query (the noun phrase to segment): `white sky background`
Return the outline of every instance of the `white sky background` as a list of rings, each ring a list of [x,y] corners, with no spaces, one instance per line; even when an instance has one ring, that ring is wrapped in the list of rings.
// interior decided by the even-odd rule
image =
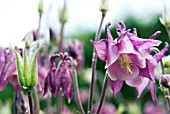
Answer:
[[[21,45],[21,41],[26,34],[32,30],[36,29],[38,25],[39,16],[37,9],[39,0],[0,0],[0,46],[8,46],[10,42],[10,44],[19,46]],[[149,22],[153,17],[155,13],[159,14],[162,12],[164,4],[164,0],[109,0],[109,11],[106,16],[104,23],[104,25],[108,22],[115,22],[122,21],[128,14],[135,15],[135,19],[136,18],[143,21]],[[101,0],[67,0],[68,11],[69,15],[69,19],[65,27],[65,34],[68,35],[76,33],[74,32],[78,32],[81,30],[89,30],[96,31],[99,25],[99,24],[101,17],[101,12],[99,11],[100,3]],[[59,30],[60,25],[58,21],[58,13],[59,1],[63,1],[61,0],[44,0],[45,8],[44,8],[46,12],[51,4],[51,11],[43,15],[43,19],[42,21],[43,25],[45,25],[41,31],[44,32],[48,33],[47,31],[49,26],[52,26],[53,29],[54,27],[57,33]],[[166,3],[170,11],[170,0],[166,0]]]

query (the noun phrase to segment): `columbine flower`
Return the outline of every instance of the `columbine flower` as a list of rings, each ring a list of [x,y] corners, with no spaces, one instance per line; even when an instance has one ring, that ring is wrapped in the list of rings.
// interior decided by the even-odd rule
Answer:
[[[6,50],[8,49],[2,50],[1,48],[0,53],[1,57],[0,62],[1,66],[0,67],[1,76],[0,74],[0,91],[2,91],[6,86],[9,81],[11,83],[14,90],[16,91],[20,91],[21,89],[20,85],[18,83],[17,77],[16,66],[14,54],[11,50]]]
[[[108,73],[110,79],[114,81],[119,80],[128,80],[133,79],[138,76],[139,72],[139,68],[144,68],[146,67],[145,60],[139,52],[139,51],[135,49],[127,34],[129,31],[124,32],[126,33],[118,34],[120,35],[117,39],[113,40],[113,39],[108,28],[110,24],[111,23],[107,24],[105,29],[107,40],[103,39],[97,42],[92,41],[92,45],[93,44],[95,49],[98,56],[101,60],[106,61],[106,66]]]
[[[63,91],[63,93],[65,93],[69,101],[71,100],[72,94],[72,81],[71,77],[72,73],[72,57],[71,57],[66,54],[57,54],[53,56],[52,56],[50,60],[51,64],[50,71],[49,69],[48,75],[45,81],[44,96],[48,91],[48,89],[49,87],[52,94],[52,97],[54,97],[59,91],[61,88]],[[55,62],[56,58],[59,58],[60,61],[57,68],[56,69],[56,64]]]
[[[157,63],[161,60],[168,48],[168,44],[166,43],[165,42],[165,47],[159,52],[157,53],[153,56],[150,54],[153,49],[153,46],[160,46],[158,45],[162,42],[155,40],[154,40],[160,33],[159,31],[154,34],[148,39],[141,39],[137,37],[137,33],[135,28],[133,34],[128,34],[130,39],[133,43],[135,48],[141,53],[143,57],[146,61],[146,67],[144,68],[139,68],[139,76],[132,80],[130,80],[126,81],[127,84],[133,87],[136,87],[138,93],[138,97],[139,97],[146,86],[148,85],[150,79],[150,88],[153,101],[155,102],[157,101],[156,96],[154,80],[155,79],[154,68],[159,64]],[[123,22],[120,27],[116,26],[123,31],[124,26]]]
[[[167,114],[166,109],[165,108],[155,104],[149,103],[147,103],[144,107],[144,114]]]
[[[76,69],[79,70],[83,67],[84,59],[84,55],[83,46],[82,42],[81,42],[78,40],[68,40],[67,42],[66,40],[65,50],[68,54],[70,56],[77,61],[77,64]]]
[[[163,50],[153,56],[150,53],[151,48],[154,46],[159,46],[161,42],[161,41],[154,40],[155,37],[161,33],[157,32],[148,39],[142,39],[137,37],[137,34],[135,28],[133,32],[133,33],[128,32],[131,30],[126,30],[124,23],[120,22],[116,27],[118,36],[118,38],[113,41],[113,39],[108,28],[110,24],[106,25],[106,33],[107,39],[105,40],[101,40],[97,42],[92,42],[94,46],[98,56],[101,60],[106,61],[106,66],[110,80],[110,86],[113,91],[115,96],[120,90],[123,84],[123,81],[126,81],[127,84],[134,87],[137,87],[139,91],[138,90],[138,95],[139,97],[141,93],[148,83],[149,79],[151,80],[151,92],[153,100],[156,101],[156,98],[154,86],[154,68],[164,55],[168,48],[167,42]]]
[[[103,104],[100,114],[116,114],[116,109],[114,105],[109,103],[104,103],[106,104]],[[94,105],[94,106],[92,110],[92,114],[96,114],[97,108],[98,108],[98,104]]]

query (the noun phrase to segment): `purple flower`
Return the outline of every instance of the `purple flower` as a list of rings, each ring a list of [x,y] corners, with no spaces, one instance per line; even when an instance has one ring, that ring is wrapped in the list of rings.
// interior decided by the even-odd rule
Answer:
[[[170,74],[165,74],[161,76],[161,80],[160,83],[163,87],[168,88],[170,87]]]
[[[155,67],[164,55],[168,48],[168,44],[166,42],[164,49],[163,49],[158,53],[153,56],[150,54],[152,46],[159,46],[161,42],[153,39],[161,33],[157,32],[150,37],[150,39],[144,39],[137,37],[137,33],[135,28],[133,32],[133,33],[128,32],[131,30],[126,30],[126,28],[123,22],[118,23],[116,26],[118,37],[114,41],[108,28],[110,24],[111,23],[107,24],[105,29],[107,38],[106,40],[104,39],[97,42],[92,41],[92,45],[93,44],[95,49],[98,56],[101,60],[106,61],[106,66],[109,78],[110,78],[110,86],[115,96],[120,91],[124,80],[129,85],[133,87],[136,87],[138,91],[138,96],[139,96],[150,80],[152,100],[156,101],[156,95],[154,81],[155,78],[154,73],[154,69]]]
[[[70,56],[77,61],[77,64],[76,69],[78,70],[82,69],[84,62],[84,53],[82,41],[81,43],[80,41],[75,39],[76,40],[67,40],[66,44],[65,45],[65,50],[69,55]]]
[[[50,70],[50,66],[49,57],[47,56],[39,55],[38,60],[38,82],[36,86],[37,90],[41,93],[43,94],[44,88],[44,86],[45,80],[48,74],[49,68]]]
[[[48,91],[48,89],[49,87],[52,94],[52,98],[53,97],[58,93],[61,88],[63,92],[67,97],[70,102],[72,95],[72,77],[71,79],[72,71],[72,57],[71,57],[66,54],[57,54],[53,56],[52,56],[50,60],[51,64],[50,71],[49,69],[48,75],[45,81],[44,96]],[[59,58],[60,61],[57,68],[56,69],[56,64],[55,62],[56,58]]]
[[[17,110],[18,110],[20,114],[29,114],[29,111],[28,102],[25,98],[23,93],[21,91],[18,95],[15,103],[17,104],[15,104],[17,108]]]
[[[166,110],[164,110],[166,109],[158,105],[150,103],[147,103],[144,108],[144,114],[167,114]]]
[[[109,103],[104,103],[106,104],[103,104],[100,114],[116,114],[116,109],[114,105]],[[92,110],[92,114],[96,114],[97,108],[98,108],[98,104],[94,105],[94,106]]]
[[[6,86],[9,81],[11,83],[14,90],[16,91],[20,91],[21,89],[21,88],[18,82],[17,77],[16,66],[14,54],[12,51],[13,50],[6,50],[8,49],[2,50],[1,48],[0,53],[1,58],[0,61],[0,73],[1,71],[0,80],[0,91],[2,91]],[[8,51],[10,52],[7,52]]]
[[[113,39],[110,32],[108,26],[109,28],[110,22],[108,25],[107,23],[105,30],[107,39],[103,39],[97,42],[92,41],[92,45],[93,44],[95,49],[98,56],[101,60],[106,61],[106,66],[108,73],[110,79],[114,81],[119,80],[123,81],[125,80],[129,80],[133,79],[137,77],[139,73],[139,68],[144,68],[146,67],[145,60],[140,53],[133,45],[133,44],[129,38],[128,35],[129,31],[123,32],[118,34],[119,36],[117,39],[113,40]]]

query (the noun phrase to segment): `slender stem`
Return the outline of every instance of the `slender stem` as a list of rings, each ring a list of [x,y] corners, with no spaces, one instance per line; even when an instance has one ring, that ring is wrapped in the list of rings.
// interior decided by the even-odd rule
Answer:
[[[77,77],[77,73],[75,69],[74,70],[74,84],[76,95],[76,97],[79,109],[81,113],[81,114],[85,114],[82,104],[80,97],[79,89],[78,84]]]
[[[58,99],[57,112],[56,114],[61,114],[63,103],[62,91],[60,90],[58,94],[58,98],[57,96]]]
[[[90,98],[89,97],[88,111],[87,113],[90,114],[91,112],[93,97],[94,86],[95,78],[96,69],[97,59],[97,55],[95,51],[93,50],[92,66],[92,75],[91,79],[90,92],[89,96]],[[99,28],[96,35],[95,40],[96,41],[98,41],[100,38],[101,34],[101,30],[105,15],[102,13],[102,16]]]
[[[39,99],[38,94],[36,89],[34,87],[34,97],[35,101],[34,99],[35,108],[34,106],[35,110],[35,114],[39,114],[40,107],[39,103]]]
[[[168,35],[170,41],[170,27],[169,27],[167,28],[166,29],[166,30],[168,34]]]
[[[52,114],[50,107],[51,105],[51,100],[50,95],[48,95],[46,100],[47,104],[47,114]]]
[[[19,95],[17,91],[16,91],[14,95],[15,99],[14,97],[14,114],[18,114],[18,113],[17,100],[19,96],[17,95]]]
[[[60,37],[59,48],[59,52],[63,52],[63,44],[64,36],[63,38],[64,32],[64,27],[65,23],[63,23],[61,24]]]
[[[31,92],[27,92],[29,101],[30,113],[30,114],[34,114],[34,104],[33,100],[32,91]]]
[[[164,88],[163,86],[165,97],[167,103],[168,111],[170,111],[170,99],[169,92],[168,88]]]
[[[101,96],[98,108],[96,112],[98,112],[95,114],[100,114],[101,109],[105,98],[105,95],[107,87],[108,82],[107,73],[106,73],[104,82]]]

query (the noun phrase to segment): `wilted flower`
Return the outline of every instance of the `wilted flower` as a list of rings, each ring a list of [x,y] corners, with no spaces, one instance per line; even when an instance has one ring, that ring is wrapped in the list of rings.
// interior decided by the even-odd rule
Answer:
[[[104,103],[101,109],[100,114],[116,114],[116,109],[114,105],[109,103],[105,103],[105,105]],[[96,114],[96,112],[98,108],[98,104],[94,105],[94,106],[92,110],[92,114]]]
[[[70,40],[66,41],[65,47],[64,51],[65,49],[65,52],[67,52],[69,56],[70,56],[77,61],[77,64],[76,69],[79,70],[83,67],[84,61],[84,53],[82,41],[81,43],[80,41],[75,39],[76,40]]]
[[[58,93],[61,88],[64,94],[65,93],[69,101],[71,100],[72,94],[72,77],[71,79],[72,73],[72,57],[71,57],[66,54],[64,54],[60,53],[62,54],[57,54],[52,56],[50,59],[51,64],[50,71],[49,69],[48,75],[45,81],[44,96],[48,91],[48,89],[49,87],[53,97]],[[58,67],[56,67],[56,58],[57,58],[61,61],[58,63]]]

